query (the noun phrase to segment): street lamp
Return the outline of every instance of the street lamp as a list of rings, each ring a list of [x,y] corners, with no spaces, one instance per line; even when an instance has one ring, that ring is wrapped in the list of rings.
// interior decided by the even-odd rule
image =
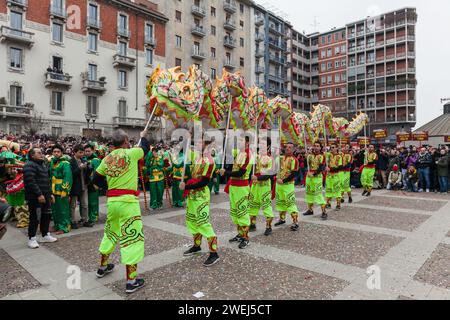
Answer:
[[[97,115],[95,114],[91,114],[91,118],[93,123],[93,133],[95,136],[95,123],[97,119]]]
[[[87,122],[87,129],[88,131],[86,132],[89,132],[90,127],[89,124],[91,120],[91,114],[87,113],[85,114],[85,118]]]

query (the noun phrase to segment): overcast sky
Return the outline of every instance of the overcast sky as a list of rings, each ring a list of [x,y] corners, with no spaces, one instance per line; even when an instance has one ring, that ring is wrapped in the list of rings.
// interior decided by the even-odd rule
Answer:
[[[416,28],[416,63],[418,84],[417,89],[417,128],[443,113],[440,98],[450,98],[450,0],[444,0],[344,0],[310,0],[306,1],[282,0],[255,0],[266,7],[277,8],[293,25],[299,31],[304,31],[308,34],[317,31],[323,32],[335,27],[341,27],[351,22],[363,19],[368,16],[372,16],[406,7],[416,7],[418,16],[418,22]]]

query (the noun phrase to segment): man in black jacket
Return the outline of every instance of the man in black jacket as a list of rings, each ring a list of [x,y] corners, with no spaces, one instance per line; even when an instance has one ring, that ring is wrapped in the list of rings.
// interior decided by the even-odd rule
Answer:
[[[39,223],[43,238],[42,242],[54,242],[58,240],[49,234],[49,227],[51,215],[51,205],[55,200],[52,194],[48,170],[44,163],[44,157],[40,148],[33,148],[29,154],[29,161],[25,164],[23,172],[24,174],[24,179],[25,197],[28,203],[30,214],[30,220],[28,232],[29,240],[28,247],[35,250],[39,245],[36,239],[36,234]]]
[[[70,162],[72,173],[72,177],[73,181],[70,193],[70,203],[72,219],[73,222],[77,222],[76,211],[77,200],[80,202],[80,214],[81,218],[78,224],[79,227],[93,227],[94,223],[88,221],[88,186],[92,170],[91,166],[84,157],[84,148],[80,145],[76,145],[73,150],[74,154]]]

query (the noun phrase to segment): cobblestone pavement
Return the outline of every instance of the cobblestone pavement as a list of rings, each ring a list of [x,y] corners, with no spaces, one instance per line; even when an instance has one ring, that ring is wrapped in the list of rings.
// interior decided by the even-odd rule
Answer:
[[[184,210],[166,207],[161,211],[143,212],[144,231],[146,240],[145,260],[139,264],[139,272],[146,280],[146,288],[132,295],[124,294],[125,267],[120,264],[120,253],[118,249],[110,258],[116,265],[116,271],[102,279],[96,279],[95,272],[99,261],[98,247],[103,235],[106,207],[102,198],[100,222],[93,228],[83,228],[58,237],[59,241],[53,244],[43,244],[38,250],[27,249],[25,231],[16,229],[11,224],[0,245],[0,299],[115,299],[310,299],[388,299],[392,300],[429,299],[450,299],[450,196],[427,193],[412,194],[401,192],[374,191],[371,198],[362,198],[360,190],[355,190],[352,204],[344,203],[341,211],[329,210],[329,221],[321,221],[317,207],[315,216],[300,218],[300,230],[296,233],[289,230],[290,216],[285,226],[275,227],[272,236],[264,236],[265,221],[261,215],[258,219],[257,231],[251,234],[251,245],[245,250],[238,249],[236,244],[230,244],[227,240],[237,234],[229,216],[228,195],[212,195],[211,220],[218,237],[220,262],[209,269],[201,265],[208,255],[206,242],[202,244],[203,253],[186,259],[182,253],[191,245],[192,240],[184,225]],[[304,190],[296,189],[299,211],[305,211]],[[78,271],[81,276],[77,282]]]

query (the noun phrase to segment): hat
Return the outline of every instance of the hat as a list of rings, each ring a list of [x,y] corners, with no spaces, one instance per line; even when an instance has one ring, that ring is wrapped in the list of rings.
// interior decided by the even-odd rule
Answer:
[[[396,171],[398,170],[398,165],[395,164],[393,167],[393,170]]]

